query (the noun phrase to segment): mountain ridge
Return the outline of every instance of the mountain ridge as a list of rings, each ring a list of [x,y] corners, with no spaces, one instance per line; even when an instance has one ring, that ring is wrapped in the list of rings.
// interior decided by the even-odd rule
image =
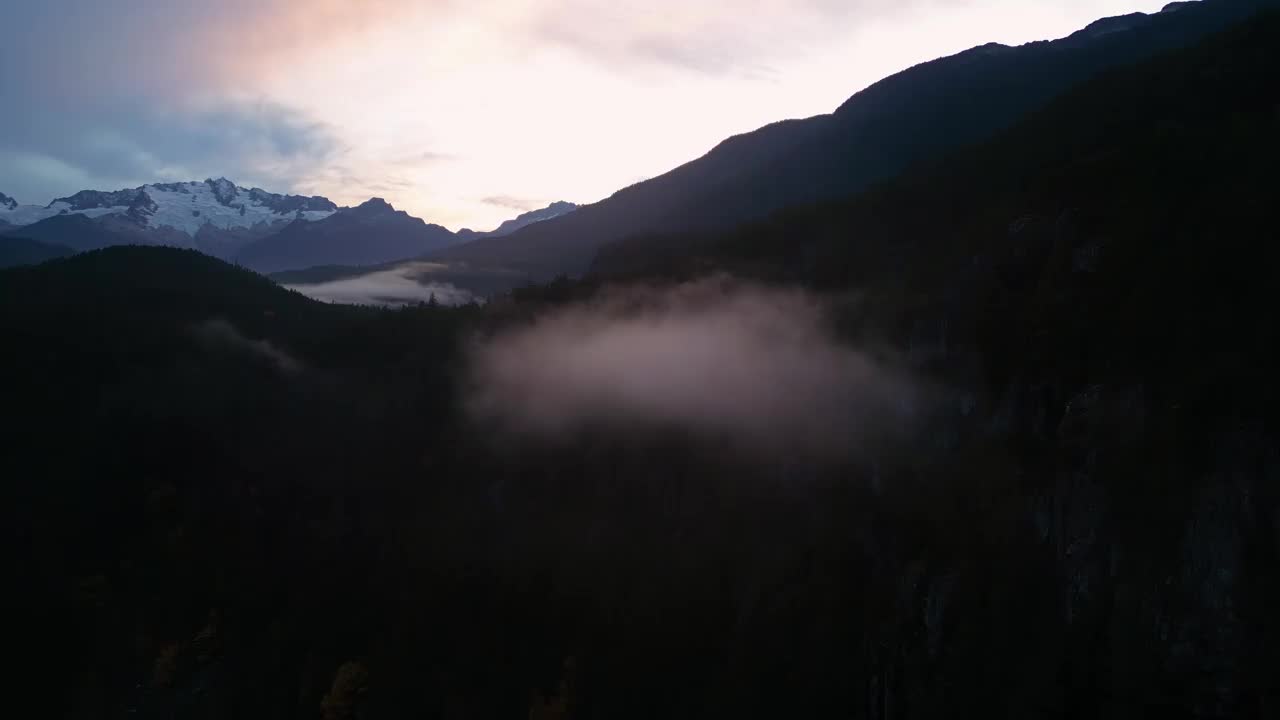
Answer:
[[[208,226],[223,230],[252,227],[264,223],[269,225],[298,219],[319,220],[338,210],[338,205],[323,197],[272,193],[257,187],[243,188],[221,176],[217,179],[166,183],[152,183],[116,191],[82,190],[68,196],[56,198],[46,205],[21,205],[11,198],[0,199],[0,219],[19,227],[33,224],[59,215],[78,214],[93,218],[109,215],[124,216],[145,229],[161,229],[167,227],[193,238],[202,229]]]
[[[153,183],[116,191],[84,190],[55,199],[45,206],[23,205],[10,196],[0,194],[0,235],[22,236],[39,242],[85,251],[120,244],[163,245],[194,249],[224,260],[244,260],[270,272],[328,265],[364,266],[411,259],[440,248],[474,238],[503,234],[574,211],[579,206],[561,200],[503,222],[496,230],[482,233],[463,229],[458,234],[394,208],[377,196],[356,207],[340,207],[325,197],[272,193],[257,187],[245,188],[222,177],[201,182]],[[376,224],[388,222],[384,215],[397,217],[395,233],[421,233],[418,243],[407,241],[402,247],[411,254],[387,256],[396,246],[394,240],[385,240],[383,252],[358,249],[370,239],[362,236],[348,238],[354,245],[346,252],[338,251],[335,224],[304,231],[307,223],[321,222],[341,212],[350,213],[341,224],[349,232],[369,232],[379,228],[346,221],[364,218]],[[321,255],[309,256],[310,246],[295,239],[302,234],[329,236],[329,246]],[[293,247],[294,257],[265,259],[271,248]],[[282,234],[286,237],[275,242],[269,239]]]
[[[428,223],[394,207],[381,198],[372,198],[356,207],[342,209],[321,220],[292,222],[280,231],[249,243],[237,253],[236,260],[247,267],[265,273],[325,265],[369,266],[416,257],[457,241],[455,234],[442,226]]]
[[[761,218],[778,209],[843,197],[900,173],[916,163],[988,138],[1095,72],[1145,59],[1161,52],[1185,47],[1262,9],[1280,6],[1278,0],[1201,0],[1193,4],[1172,4],[1160,12],[1094,26],[1126,28],[1098,35],[1082,30],[1059,40],[1033,42],[1015,48],[987,45],[916,65],[857,92],[830,114],[781,121],[724,140],[704,155],[655,178],[621,189],[602,201],[502,237],[481,238],[438,252],[433,259],[523,267],[535,279],[585,272],[599,248],[630,236],[722,228]]]
[[[462,228],[456,233],[460,239],[467,240],[506,235],[532,224],[556,218],[574,211],[580,206],[566,201],[556,201],[543,208],[529,211],[520,214],[515,218],[504,221],[494,230],[485,232]]]

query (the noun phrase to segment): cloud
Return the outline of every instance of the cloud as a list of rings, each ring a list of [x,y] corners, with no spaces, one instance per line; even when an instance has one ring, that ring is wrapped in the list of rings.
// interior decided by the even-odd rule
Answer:
[[[57,158],[38,153],[0,148],[0,186],[24,204],[45,204],[55,195],[63,195],[57,189],[77,186],[86,187],[95,179],[83,169],[69,164]]]
[[[411,262],[388,269],[351,277],[317,283],[290,284],[285,286],[312,298],[326,302],[347,304],[395,306],[429,301],[433,296],[442,305],[463,305],[476,299],[472,294],[449,283],[431,282],[430,275],[445,268],[440,264],[422,262]]]
[[[419,167],[423,165],[429,165],[456,161],[460,158],[455,154],[445,152],[429,151],[424,151],[391,161],[390,164],[411,167]]]
[[[955,0],[751,0],[731,4],[619,0],[608,4],[584,0],[567,0],[549,4],[531,18],[526,28],[528,42],[560,46],[620,68],[659,66],[714,75],[735,74],[758,79],[773,76],[772,62],[805,52],[847,31],[851,24],[868,22],[908,10],[919,4],[938,4]]]
[[[0,165],[0,187],[10,188],[31,202],[45,203],[55,197],[83,189],[115,189],[153,182],[227,176],[245,185],[253,185],[286,192],[342,155],[344,148],[330,129],[281,106],[261,102],[178,108],[157,104],[133,106],[115,100],[85,101],[85,107],[75,113],[34,105],[22,113],[0,114],[0,155],[11,159]]]
[[[507,195],[495,195],[482,198],[481,202],[485,204],[509,209],[524,212],[528,211],[536,207],[536,202],[523,198],[515,197]]]
[[[199,45],[209,50],[220,81],[234,85],[248,74],[280,72],[290,63],[305,61],[310,57],[335,50],[347,49],[384,28],[423,19],[440,22],[462,5],[454,0],[359,0],[232,0],[221,3],[201,3],[215,6],[208,23],[199,34]]]
[[[293,357],[266,340],[253,340],[246,337],[227,321],[222,319],[212,319],[195,328],[195,337],[207,346],[220,348],[242,353],[268,362],[281,372],[290,373],[296,372],[302,367]]]
[[[778,290],[717,278],[665,289],[635,288],[611,291],[596,301],[555,311],[526,326],[505,330],[477,344],[471,356],[472,379],[467,404],[473,420],[531,440],[556,440],[599,429],[629,431],[672,428],[695,436],[735,442],[745,452],[824,459],[853,457],[869,450],[877,438],[904,426],[921,394],[903,375],[837,340],[826,328],[822,303],[799,291]]]
[[[0,156],[17,161],[0,164],[0,186],[30,202],[43,202],[84,188],[113,189],[164,180],[186,180],[225,175],[240,182],[286,191],[345,151],[332,128],[283,105],[249,95],[220,93],[222,68],[231,61],[207,29],[249,22],[264,9],[250,2],[208,3],[138,0],[125,6],[86,0],[51,0],[4,9],[6,26],[13,29],[0,44],[0,67],[25,70],[8,73],[0,86],[0,107],[21,111],[0,113]]]
[[[145,97],[179,94],[197,94],[210,89],[235,89],[283,68],[274,65],[359,39],[361,35],[415,13],[442,13],[451,3],[444,0],[242,0],[207,2],[203,0],[43,0],[6,5],[3,15],[7,30],[0,48],[0,68],[30,68],[36,72],[7,72],[5,83],[48,100],[65,99],[73,103],[87,95]]]

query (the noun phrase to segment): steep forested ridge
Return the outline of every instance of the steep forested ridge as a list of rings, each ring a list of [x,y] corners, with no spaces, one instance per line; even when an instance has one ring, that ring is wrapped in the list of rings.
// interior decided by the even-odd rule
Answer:
[[[1273,14],[1189,50],[1098,78],[1070,92],[996,140],[848,200],[789,211],[731,233],[638,238],[603,252],[595,267],[604,276],[688,276],[726,268],[768,281],[858,292],[860,311],[848,320],[856,337],[903,348],[910,363],[963,388],[966,413],[938,436],[951,465],[934,471],[960,480],[965,494],[1003,474],[1012,484],[988,494],[981,522],[1010,531],[1004,523],[1031,523],[1048,553],[1024,569],[1018,613],[992,616],[986,632],[964,610],[952,618],[976,639],[1009,627],[1039,602],[1063,612],[1059,634],[1045,631],[1046,618],[1022,628],[1029,646],[1055,647],[1060,682],[1085,684],[1065,706],[1084,716],[1159,711],[1209,717],[1266,715],[1277,687],[1268,676],[1277,625],[1269,610],[1277,599],[1275,502],[1277,330],[1263,309],[1279,266],[1273,208],[1280,122],[1280,19]],[[1058,599],[1035,600],[1033,573],[1048,571]],[[1002,591],[974,587],[973,602],[999,604]],[[921,686],[908,681],[898,702],[912,704]],[[1031,652],[1013,638],[993,654]],[[909,661],[891,661],[885,672],[906,673]],[[926,663],[917,679],[935,677],[940,666]],[[1024,690],[1038,682],[1019,674],[1013,685]]]
[[[859,288],[884,334],[906,343],[929,322],[945,328],[951,344],[1024,342],[1040,361],[1072,364],[1075,381],[1129,372],[1131,379],[1166,371],[1171,382],[1209,374],[1205,360],[1233,356],[1259,375],[1244,383],[1238,372],[1225,375],[1242,390],[1239,400],[1263,403],[1257,392],[1272,382],[1252,352],[1265,350],[1270,330],[1256,319],[1280,260],[1271,242],[1272,169],[1278,160],[1276,87],[1280,70],[1269,44],[1277,24],[1273,15],[1201,46],[1127,70],[1108,73],[1076,89],[994,141],[950,157],[933,167],[841,202],[796,209],[727,234],[643,237],[607,248],[596,263],[600,274],[690,273],[706,267],[729,268],[746,275],[831,289]],[[974,347],[989,359],[1014,357],[1012,347]]]
[[[725,140],[702,157],[663,174],[620,190],[606,199],[504,237],[480,239],[435,253],[439,259],[522,267],[535,278],[548,279],[560,273],[576,274],[585,270],[600,247],[637,235],[724,230],[794,205],[841,198],[971,143],[991,138],[1075,84],[1107,69],[1126,66],[1166,51],[1193,45],[1209,34],[1277,4],[1275,0],[1208,0],[1170,5],[1161,13],[1104,19],[1066,38],[1014,47],[990,44],[912,67],[856,93],[831,114],[780,122]]]

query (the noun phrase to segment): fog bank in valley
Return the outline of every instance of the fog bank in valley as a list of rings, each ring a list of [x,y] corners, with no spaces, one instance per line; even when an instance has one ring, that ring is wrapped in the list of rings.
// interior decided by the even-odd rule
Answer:
[[[883,434],[903,426],[920,393],[904,376],[836,338],[826,324],[824,303],[800,291],[773,289],[720,277],[667,288],[613,289],[588,302],[549,312],[531,323],[501,331],[476,343],[471,354],[471,380],[467,406],[473,419],[526,439],[562,439],[589,430],[675,429],[708,438],[737,442],[745,451],[832,459],[861,455]]]
[[[424,262],[413,262],[360,275],[315,283],[296,283],[284,285],[312,298],[326,302],[347,304],[395,306],[425,302],[434,296],[437,302],[446,305],[463,305],[475,299],[472,293],[448,283],[431,281],[430,276],[442,266]]]

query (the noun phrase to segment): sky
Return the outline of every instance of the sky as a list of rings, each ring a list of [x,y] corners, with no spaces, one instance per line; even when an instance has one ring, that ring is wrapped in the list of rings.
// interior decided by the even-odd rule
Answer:
[[[1167,0],[219,0],[6,0],[0,44],[0,192],[39,205],[82,189],[118,189],[147,183],[220,177],[278,192],[322,194],[345,206],[376,196],[435,224],[486,230],[524,211],[560,200],[587,203],[694,159],[725,138],[779,120],[831,112],[849,96],[888,74],[990,41],[1012,44],[1061,37],[1103,16],[1158,11]]]

